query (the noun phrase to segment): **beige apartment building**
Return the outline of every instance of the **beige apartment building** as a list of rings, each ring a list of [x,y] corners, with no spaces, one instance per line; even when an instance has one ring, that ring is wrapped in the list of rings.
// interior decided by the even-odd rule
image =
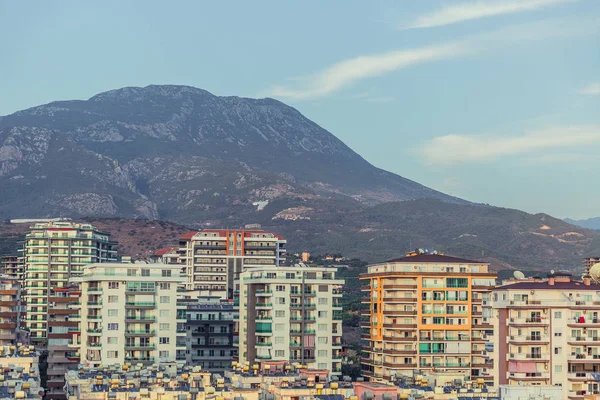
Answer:
[[[361,360],[364,375],[374,381],[392,381],[398,374],[412,376],[415,370],[420,370],[424,375],[433,371],[448,371],[492,384],[493,379],[491,374],[492,364],[488,351],[492,336],[492,326],[488,319],[491,312],[486,306],[491,290],[495,284],[496,274],[489,272],[487,263],[468,260],[432,253],[411,253],[404,257],[368,266],[368,271],[359,277],[367,284],[361,288],[367,297],[362,301],[369,306],[362,326],[367,346],[363,349],[367,356]]]
[[[282,268],[270,266],[250,269],[242,273],[240,278],[239,339],[239,359],[241,364],[250,366],[255,364],[268,365],[271,371],[282,370],[288,364],[302,365],[309,369],[327,370],[332,374],[341,374],[342,327],[341,314],[341,287],[345,280],[335,278],[336,268],[329,268],[298,266]]]
[[[179,244],[180,260],[187,278],[185,285],[185,290],[200,290],[207,295],[218,296],[224,299],[232,299],[237,289],[234,282],[239,279],[239,274],[247,269],[269,266],[279,266],[285,261],[286,253],[285,247],[286,241],[281,236],[260,230],[204,230],[197,232],[192,232],[182,236]]]
[[[70,279],[81,274],[84,266],[95,263],[116,261],[116,243],[110,240],[110,235],[99,231],[92,225],[83,223],[67,222],[35,223],[26,235],[23,251],[23,260],[25,271],[25,283],[27,306],[27,313],[26,326],[29,331],[32,342],[39,346],[46,347],[48,337],[48,313],[53,304],[49,299],[53,289],[68,287]]]
[[[72,282],[80,284],[81,296],[79,318],[81,330],[80,337],[74,339],[78,344],[82,364],[93,366],[131,363],[136,364],[140,363],[147,364],[173,362],[177,360],[177,350],[185,350],[185,325],[186,321],[185,306],[178,304],[178,286],[186,281],[179,265],[150,264],[100,263],[85,267],[82,275],[72,278]]]
[[[496,385],[559,385],[563,387],[564,399],[584,399],[585,395],[600,393],[600,285],[593,283],[587,277],[582,281],[574,280],[570,273],[561,273],[549,274],[547,279],[538,279],[509,283],[494,289],[492,299],[493,316],[492,321],[498,338],[494,350],[494,376]]]

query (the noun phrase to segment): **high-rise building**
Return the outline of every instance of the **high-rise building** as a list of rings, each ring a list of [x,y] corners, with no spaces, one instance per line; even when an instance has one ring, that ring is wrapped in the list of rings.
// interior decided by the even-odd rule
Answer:
[[[243,365],[268,364],[276,370],[277,365],[298,363],[311,369],[327,370],[333,374],[341,374],[342,327],[341,314],[341,286],[345,282],[341,279],[336,279],[336,268],[298,266],[282,268],[269,266],[250,269],[242,273],[240,279],[239,328],[240,333],[239,350],[239,360]]]
[[[47,384],[48,390],[45,397],[49,400],[65,400],[66,396],[63,388],[65,384],[65,373],[78,368],[80,361],[80,356],[77,350],[78,338],[80,332],[79,321],[78,323],[80,298],[81,293],[78,287],[72,284],[68,287],[54,288],[50,289],[48,316],[47,321],[48,325],[47,340]]]
[[[27,314],[26,327],[31,333],[30,337],[33,343],[37,345],[45,346],[48,338],[48,317],[50,298],[53,289],[68,287],[70,278],[80,275],[84,266],[93,263],[116,261],[116,243],[110,240],[110,234],[98,231],[93,225],[73,222],[49,222],[34,224],[26,236],[23,251],[23,261],[25,269],[25,285],[27,301]]]
[[[81,336],[77,340],[80,344],[81,362],[91,366],[132,363],[156,363],[177,361],[177,349],[185,350],[185,307],[177,301],[178,294],[177,287],[185,281],[179,265],[149,264],[101,263],[88,266],[84,269],[83,274],[70,279],[80,285],[81,292],[80,317]]]
[[[22,256],[16,255],[5,255],[0,257],[0,275],[7,276],[7,277],[21,281],[23,280],[24,272],[23,260]]]
[[[548,275],[548,279],[537,279],[511,283],[495,288],[492,295],[493,323],[497,338],[494,350],[494,375],[496,385],[561,385],[564,390],[563,399],[583,399],[585,394],[600,393],[600,285],[593,283],[587,277],[582,281],[574,280],[569,273],[560,272]]]
[[[600,263],[600,257],[586,257],[588,258],[584,258],[584,275],[589,275],[591,267],[598,263]]]
[[[280,266],[286,259],[285,241],[281,236],[259,230],[205,230],[201,231],[188,233],[180,238],[180,259],[187,277],[184,289],[191,290],[201,290],[207,294],[219,296],[224,299],[233,297],[234,291],[238,290],[234,282],[239,278],[239,274],[247,269],[268,266]]]
[[[496,274],[488,272],[488,263],[467,260],[434,253],[413,253],[404,257],[368,266],[368,271],[359,278],[367,283],[362,289],[368,295],[362,302],[369,307],[363,326],[367,345],[364,350],[368,357],[362,359],[363,374],[373,380],[392,380],[399,374],[411,376],[416,369],[425,374],[434,371],[448,371],[488,382],[492,381],[491,371],[492,364],[486,352],[486,346],[493,329],[487,319],[489,310],[483,306],[495,284]]]
[[[0,277],[0,346],[6,346],[15,345],[20,342],[25,340],[24,332],[22,329],[24,326],[24,318],[25,304],[22,295],[22,285],[20,280],[6,277]]]
[[[231,367],[232,360],[237,359],[237,343],[238,337],[236,329],[236,324],[238,320],[238,309],[230,302],[221,300],[218,298],[201,298],[187,303],[186,311],[187,315],[187,337],[186,341],[187,347],[185,357],[189,365],[200,366],[203,370],[215,373],[222,373]]]

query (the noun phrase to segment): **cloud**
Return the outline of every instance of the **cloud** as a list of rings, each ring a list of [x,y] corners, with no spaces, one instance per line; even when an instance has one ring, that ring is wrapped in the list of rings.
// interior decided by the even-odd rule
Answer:
[[[305,87],[298,89],[292,89],[281,86],[274,86],[269,90],[270,96],[301,100],[324,96],[341,89],[358,80],[381,75],[402,68],[430,61],[453,57],[464,53],[468,50],[462,45],[456,43],[444,44],[446,45],[419,48],[415,49],[393,51],[381,54],[361,56],[343,61],[327,68],[311,77],[307,78]]]
[[[379,54],[360,56],[342,61],[304,78],[295,78],[291,84],[285,86],[277,85],[257,95],[296,100],[305,100],[323,97],[341,90],[359,81],[393,72],[406,67],[493,50],[503,47],[512,48],[515,44],[526,41],[545,40],[554,37],[579,36],[587,36],[596,32],[600,29],[596,18],[562,18],[555,20],[547,20],[512,26],[443,44],[403,50],[397,50]]]
[[[471,20],[499,15],[510,14],[535,10],[559,4],[571,2],[576,0],[506,0],[502,1],[474,1],[467,3],[463,3],[454,5],[437,10],[431,13],[419,16],[415,21],[401,27],[403,29],[425,28],[443,26]]]
[[[579,94],[588,95],[600,95],[600,82],[595,82],[597,83],[591,83],[582,89],[578,92]]]
[[[428,164],[442,164],[446,165],[475,162],[484,162],[493,161],[501,158],[555,149],[563,149],[600,143],[600,125],[574,125],[572,126],[556,126],[537,131],[527,132],[520,136],[504,137],[491,137],[464,135],[447,135],[434,138],[426,143],[420,150]]]

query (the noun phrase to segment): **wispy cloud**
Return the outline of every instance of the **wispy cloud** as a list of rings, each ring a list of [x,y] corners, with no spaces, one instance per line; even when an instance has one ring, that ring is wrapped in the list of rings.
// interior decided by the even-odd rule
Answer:
[[[587,95],[600,95],[600,82],[594,82],[596,83],[591,83],[579,91],[580,94]]]
[[[597,19],[588,18],[567,19],[563,18],[559,20],[548,20],[513,26],[438,45],[392,51],[380,54],[364,55],[342,61],[304,78],[295,78],[290,84],[274,86],[257,95],[296,100],[302,100],[313,99],[326,96],[346,88],[359,81],[383,75],[405,68],[421,64],[459,57],[475,53],[496,50],[501,47],[511,46],[526,41],[543,40],[553,37],[562,37],[580,35],[589,35],[600,30]]]
[[[298,89],[293,89],[282,86],[273,86],[269,92],[271,96],[300,100],[324,96],[345,87],[358,80],[381,75],[402,68],[430,61],[453,57],[464,53],[468,50],[463,45],[456,43],[452,43],[443,45],[406,50],[399,50],[381,54],[361,56],[343,61],[327,68],[311,77],[306,78],[306,87]]]
[[[556,5],[558,4],[571,2],[576,0],[497,0],[495,1],[473,1],[466,3],[462,3],[446,7],[418,17],[412,22],[400,27],[403,29],[426,28],[448,25],[471,20],[500,15],[511,14],[535,10]]]
[[[437,137],[427,142],[420,150],[428,164],[453,164],[494,161],[500,158],[531,153],[544,150],[569,148],[600,143],[600,125],[573,125],[571,126],[556,126],[537,131],[527,132],[520,136],[493,137],[485,136],[457,135],[449,135]]]

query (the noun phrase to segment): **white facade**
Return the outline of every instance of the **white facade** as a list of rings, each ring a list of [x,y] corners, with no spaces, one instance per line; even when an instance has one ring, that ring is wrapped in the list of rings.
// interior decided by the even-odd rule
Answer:
[[[329,370],[332,374],[339,374],[341,370],[341,340],[342,330],[340,297],[343,280],[335,278],[336,268],[296,267],[277,268],[273,267],[265,267],[249,270],[240,275],[240,307],[239,316],[240,326],[239,359],[242,364],[267,363],[284,363],[305,365],[313,369]]]
[[[239,278],[239,274],[245,270],[267,266],[280,266],[286,258],[285,240],[278,235],[258,230],[204,230],[197,232],[192,232],[181,237],[179,249],[180,257],[179,259],[187,276],[185,289],[207,291],[211,295],[218,296],[223,299],[231,299],[239,288],[235,287],[235,283]]]
[[[126,264],[104,263],[87,266],[82,275],[71,280],[81,285],[80,323],[81,331],[80,345],[81,363],[92,366],[112,364],[169,362],[176,361],[177,349],[185,349],[185,306],[179,305],[177,287],[185,281],[178,265],[152,264]]]
[[[517,282],[499,287],[493,291],[492,302],[493,313],[492,322],[498,340],[494,348],[494,376],[496,385],[528,386],[537,385],[546,385],[561,386],[563,390],[563,399],[582,399],[585,394],[596,394],[600,392],[600,294],[600,286],[592,283],[587,279],[583,282],[572,280],[569,274],[556,274],[545,280],[541,280]]]

